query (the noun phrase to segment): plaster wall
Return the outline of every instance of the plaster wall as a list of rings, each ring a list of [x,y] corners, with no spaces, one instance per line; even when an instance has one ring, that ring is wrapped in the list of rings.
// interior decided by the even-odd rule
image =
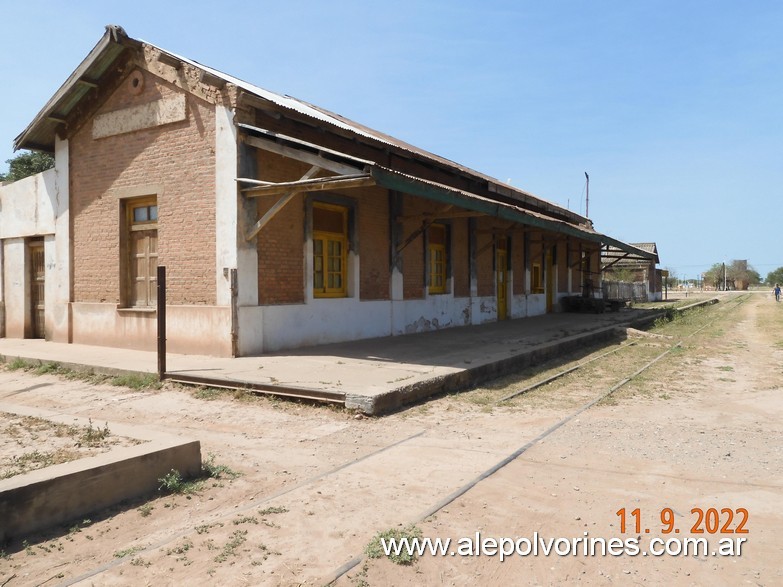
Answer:
[[[246,243],[244,237],[245,227],[242,222],[244,211],[240,209],[240,201],[236,179],[238,175],[238,146],[237,131],[234,121],[234,113],[230,107],[220,104],[215,107],[216,127],[215,139],[216,205],[215,217],[216,229],[216,280],[217,304],[229,306],[231,302],[230,275],[227,269],[237,268],[238,286],[238,304],[243,305],[258,305],[257,251],[254,243]]]
[[[73,343],[120,347],[140,350],[153,351],[157,349],[157,316],[155,311],[119,310],[115,304],[81,302],[71,304],[73,324]],[[231,356],[230,325],[230,308],[219,306],[174,306],[167,306],[167,350],[173,353],[190,354],[200,354],[226,357]]]
[[[57,342],[71,342],[70,304],[73,280],[72,268],[69,185],[69,141],[55,137],[55,177],[54,208],[55,212],[54,243],[46,243],[47,270],[46,314],[45,318],[47,339]],[[54,266],[51,272],[52,279],[49,274],[49,255],[53,256]],[[50,290],[50,285],[55,286]]]
[[[0,335],[20,338],[30,335],[29,278],[30,269],[26,246],[27,238],[43,237],[45,261],[45,327],[47,340],[69,341],[69,324],[67,306],[70,294],[70,264],[68,181],[68,141],[57,139],[55,149],[56,164],[54,168],[7,185],[0,187],[0,240],[3,244],[0,285]]]
[[[29,300],[29,285],[26,268],[26,244],[24,238],[7,238],[2,241],[3,253],[3,272],[4,294],[3,298],[5,310],[5,336],[12,338],[24,338],[29,328],[30,323]]]
[[[54,233],[55,229],[56,189],[56,172],[53,168],[46,171],[0,187],[0,239],[40,235]]]

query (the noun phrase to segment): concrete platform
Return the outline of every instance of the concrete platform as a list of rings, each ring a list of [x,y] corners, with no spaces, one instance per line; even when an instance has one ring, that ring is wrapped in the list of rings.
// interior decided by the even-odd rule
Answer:
[[[380,338],[311,347],[256,357],[226,358],[171,354],[167,356],[167,374],[172,377],[207,379],[214,385],[233,387],[253,386],[256,390],[284,395],[293,389],[339,402],[368,414],[380,414],[434,394],[459,390],[498,376],[617,336],[617,327],[642,327],[662,315],[662,310],[623,309],[618,312],[601,314],[562,313],[395,337]],[[55,362],[76,368],[108,373],[156,373],[157,353],[104,347],[57,343],[31,339],[0,339],[0,357],[7,361],[17,358]]]
[[[160,486],[159,479],[175,468],[186,478],[197,476],[202,469],[200,442],[154,431],[142,427],[106,422],[113,435],[142,440],[142,444],[114,449],[104,453],[36,470],[0,481],[0,543],[66,522],[123,501],[152,493]],[[68,425],[87,426],[88,419],[31,407],[0,402],[0,412],[34,417]]]

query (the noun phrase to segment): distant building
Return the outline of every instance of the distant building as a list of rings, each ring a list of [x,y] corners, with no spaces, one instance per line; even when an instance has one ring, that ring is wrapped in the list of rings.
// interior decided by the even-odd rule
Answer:
[[[627,281],[640,286],[632,289],[634,301],[658,301],[662,300],[663,282],[662,271],[655,266],[660,263],[656,242],[647,242],[645,243],[632,243],[632,246],[646,253],[645,255],[640,255],[609,244],[603,248],[601,254],[601,262],[603,279],[608,282]]]

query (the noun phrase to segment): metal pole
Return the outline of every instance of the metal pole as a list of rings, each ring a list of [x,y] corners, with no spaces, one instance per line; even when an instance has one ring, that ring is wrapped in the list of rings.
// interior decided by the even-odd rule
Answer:
[[[157,266],[157,348],[158,370],[158,376],[161,381],[165,378],[166,370],[166,266]]]
[[[231,305],[231,341],[232,357],[238,357],[238,272],[236,268],[232,268],[229,270],[230,280],[230,291],[231,297],[230,301]]]
[[[586,171],[585,173],[586,181],[586,195],[585,216],[587,218],[589,218],[589,176]]]

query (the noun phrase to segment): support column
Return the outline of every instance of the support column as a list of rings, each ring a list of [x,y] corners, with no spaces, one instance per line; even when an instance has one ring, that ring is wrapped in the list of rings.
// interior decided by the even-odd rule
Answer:
[[[72,327],[71,304],[73,300],[73,264],[72,241],[70,237],[69,150],[69,141],[55,137],[55,159],[54,218],[55,230],[53,252],[55,260],[55,268],[52,275],[54,279],[54,302],[46,316],[47,332],[55,342],[72,342]],[[48,323],[51,318],[51,330]]]
[[[471,216],[468,221],[469,257],[470,293],[470,308],[471,312],[470,319],[471,324],[481,324],[481,302],[478,296],[477,257],[477,219]]]
[[[258,265],[256,243],[255,239],[247,243],[243,236],[255,220],[256,202],[247,202],[240,195],[236,180],[239,170],[239,146],[233,111],[229,106],[219,104],[215,106],[216,128],[215,160],[216,166],[216,305],[231,308],[233,299],[237,307],[258,305]],[[237,334],[239,354],[242,354],[242,321],[240,317]],[[232,269],[236,269],[236,290],[232,292]],[[228,323],[224,335],[228,338],[232,336],[231,327]],[[260,324],[248,323],[246,329],[262,328]]]
[[[404,334],[405,318],[404,299],[403,255],[396,252],[403,239],[403,226],[397,219],[403,212],[403,195],[395,191],[389,191],[390,252],[390,335]]]

